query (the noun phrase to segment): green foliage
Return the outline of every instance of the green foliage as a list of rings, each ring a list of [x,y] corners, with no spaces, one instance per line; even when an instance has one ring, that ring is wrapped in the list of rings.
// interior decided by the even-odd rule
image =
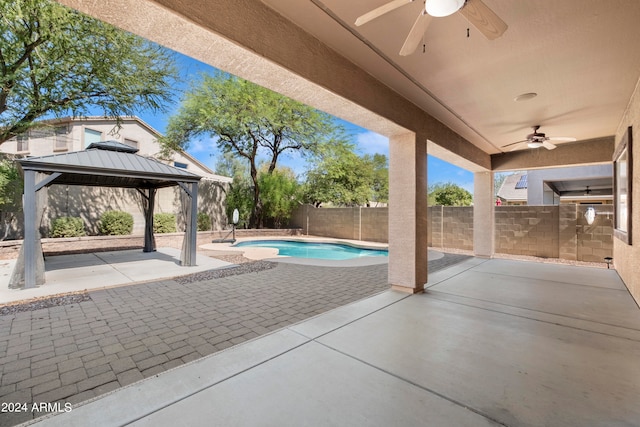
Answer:
[[[50,0],[3,0],[0,23],[0,144],[12,137],[25,132],[36,125],[34,121],[44,116],[86,115],[98,108],[104,116],[113,117],[132,115],[141,110],[162,111],[172,96],[178,73],[172,57],[166,49]]]
[[[355,206],[368,204],[371,200],[380,201],[388,201],[388,174],[386,156],[382,155],[359,157],[354,151],[354,145],[343,139],[336,139],[320,147],[312,158],[314,165],[307,171],[304,192],[304,200],[317,206],[323,203],[330,203],[340,206]]]
[[[293,211],[298,205],[299,192],[300,186],[297,181],[294,172],[288,168],[277,168],[270,174],[265,171],[260,173],[259,177],[259,181],[264,202],[264,213],[265,221],[269,223],[276,228],[280,228],[287,225],[292,215]]]
[[[209,215],[203,212],[199,212],[197,215],[197,230],[200,231],[210,231],[212,228],[211,219]]]
[[[51,228],[50,237],[58,238],[67,237],[76,237],[85,236],[84,225],[83,220],[78,217],[60,217],[53,220]]]
[[[456,184],[450,182],[445,184],[439,183],[435,184],[429,187],[428,205],[455,206],[471,206],[473,201],[473,197],[471,193]]]
[[[389,192],[388,161],[387,157],[385,155],[376,153],[372,156],[369,155],[365,156],[365,161],[370,162],[373,171],[372,192],[371,202],[388,203]]]
[[[119,211],[112,211],[106,211],[101,217],[99,225],[99,231],[104,235],[128,235],[132,233],[134,221],[133,217],[130,213]]]
[[[177,231],[176,224],[176,218],[175,214],[165,213],[154,214],[154,222],[153,229],[154,233],[172,233]]]
[[[282,154],[292,152],[312,152],[317,144],[326,140],[337,130],[329,116],[310,107],[247,81],[221,73],[212,76],[208,75],[203,76],[199,86],[195,86],[186,94],[178,114],[170,118],[165,137],[161,141],[165,149],[186,148],[192,139],[200,137],[210,137],[221,152],[232,154],[247,164],[252,198],[251,213],[249,223],[251,227],[261,226],[263,219],[263,201],[258,175],[258,158],[266,158],[267,174],[273,173]],[[244,193],[245,186],[244,182],[233,190]]]
[[[21,204],[21,196],[23,189],[23,181],[15,162],[7,158],[8,159],[0,159],[0,211],[9,210],[17,210]]]
[[[231,223],[234,208],[239,210],[239,221],[237,225],[238,228],[248,228],[250,215],[253,209],[253,193],[247,164],[241,161],[231,153],[226,153],[218,159],[215,168],[217,172],[223,175],[232,177],[233,181],[231,184],[226,196],[226,216]]]

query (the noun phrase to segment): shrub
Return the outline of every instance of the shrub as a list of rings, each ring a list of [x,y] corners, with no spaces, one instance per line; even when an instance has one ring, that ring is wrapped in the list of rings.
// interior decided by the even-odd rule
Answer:
[[[60,217],[53,220],[50,235],[50,237],[58,238],[61,237],[76,237],[85,236],[84,225],[83,220],[78,217]]]
[[[174,214],[164,213],[154,214],[154,224],[153,228],[155,233],[171,233],[177,231],[176,224],[176,217]]]
[[[200,231],[208,231],[212,229],[211,220],[210,216],[207,214],[203,212],[199,212],[197,216],[197,230]]]
[[[132,233],[133,227],[133,217],[130,213],[119,211],[112,211],[106,211],[101,217],[99,225],[100,233],[106,235],[128,235]]]

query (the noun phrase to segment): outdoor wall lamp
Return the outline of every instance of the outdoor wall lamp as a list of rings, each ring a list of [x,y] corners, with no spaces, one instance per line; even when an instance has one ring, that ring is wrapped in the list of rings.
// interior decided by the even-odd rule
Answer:
[[[434,17],[443,17],[448,16],[458,11],[464,4],[466,0],[426,0],[425,7],[426,12],[430,15]]]
[[[596,217],[596,213],[595,208],[591,207],[588,207],[584,215],[585,218],[588,224],[588,225],[592,225]]]

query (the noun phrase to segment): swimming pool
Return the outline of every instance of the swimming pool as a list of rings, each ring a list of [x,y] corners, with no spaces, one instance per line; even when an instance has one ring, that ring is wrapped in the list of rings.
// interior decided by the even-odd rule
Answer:
[[[305,242],[301,241],[274,240],[259,240],[255,241],[247,241],[238,243],[233,246],[240,247],[266,247],[278,249],[279,255],[302,258],[326,259],[331,260],[343,260],[362,257],[384,257],[388,256],[388,251],[384,249],[379,250],[362,248],[346,245],[331,243]]]

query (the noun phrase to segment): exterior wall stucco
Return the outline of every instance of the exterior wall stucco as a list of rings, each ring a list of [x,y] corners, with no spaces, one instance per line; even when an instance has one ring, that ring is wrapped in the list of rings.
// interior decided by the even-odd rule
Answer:
[[[628,245],[616,238],[613,239],[613,250],[614,266],[635,300],[640,304],[640,85],[638,85],[623,116],[615,137],[617,147],[628,127],[632,126],[633,163],[631,220],[632,226],[632,244]]]

